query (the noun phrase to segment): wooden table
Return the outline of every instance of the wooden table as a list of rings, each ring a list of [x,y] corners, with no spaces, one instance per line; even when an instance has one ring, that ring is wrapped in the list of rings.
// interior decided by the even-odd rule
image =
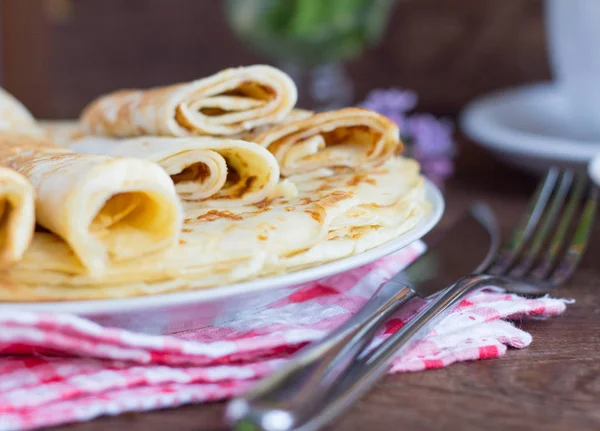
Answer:
[[[544,321],[516,322],[534,335],[534,342],[525,350],[509,350],[505,356],[498,359],[456,364],[444,369],[388,376],[340,420],[330,426],[332,430],[388,430],[419,431],[456,429],[461,430],[595,430],[600,428],[600,225],[593,242],[579,270],[570,285],[560,290],[557,295],[576,299],[563,316]],[[498,164],[472,145],[464,142],[456,179],[449,184],[446,194],[448,208],[443,224],[449,223],[475,199],[483,199],[495,209],[505,231],[515,223],[535,185],[535,180]],[[89,423],[63,427],[69,431],[122,430],[226,430],[222,420],[224,403],[201,406],[191,406],[142,414],[129,414],[114,418],[102,418]]]

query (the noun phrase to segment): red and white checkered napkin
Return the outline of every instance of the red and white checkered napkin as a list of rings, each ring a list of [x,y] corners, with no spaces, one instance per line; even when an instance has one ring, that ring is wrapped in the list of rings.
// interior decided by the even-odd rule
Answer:
[[[377,286],[403,267],[423,251],[423,243],[416,243],[402,251],[371,264],[309,285],[263,310],[248,310],[235,320],[170,337],[144,335],[103,327],[71,315],[13,311],[0,315],[0,430],[27,429],[70,422],[85,421],[106,414],[114,415],[129,411],[140,411],[227,398],[244,392],[257,379],[267,374],[304,344],[319,339],[361,307]],[[522,348],[531,343],[531,336],[502,319],[529,316],[551,316],[563,313],[566,301],[548,298],[533,300],[493,291],[474,293],[462,302],[425,340],[414,347],[411,352],[394,360],[393,372],[416,371],[447,366],[453,362],[497,357],[505,353],[507,346]],[[380,342],[404,324],[422,304],[415,303],[390,320],[375,342]]]

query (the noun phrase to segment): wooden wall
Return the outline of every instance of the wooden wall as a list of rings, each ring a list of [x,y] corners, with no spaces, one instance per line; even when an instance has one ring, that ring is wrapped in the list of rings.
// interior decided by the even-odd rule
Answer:
[[[74,117],[90,99],[103,92],[122,87],[141,87],[187,80],[206,75],[228,66],[265,61],[243,46],[231,33],[224,18],[221,0],[3,0],[1,4],[2,68],[3,85],[21,99],[39,118]],[[360,99],[373,87],[399,86],[416,90],[421,95],[421,108],[440,114],[454,114],[469,100],[479,94],[497,88],[550,78],[546,56],[541,0],[399,0],[383,42],[349,65]]]

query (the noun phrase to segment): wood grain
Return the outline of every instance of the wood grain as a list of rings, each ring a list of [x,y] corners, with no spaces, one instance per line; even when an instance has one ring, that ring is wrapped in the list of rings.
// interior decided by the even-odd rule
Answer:
[[[330,426],[330,430],[384,430],[429,431],[454,429],[467,430],[572,430],[600,430],[600,267],[597,262],[600,255],[600,226],[598,226],[591,246],[572,282],[555,295],[576,299],[563,316],[546,320],[515,322],[519,326],[533,334],[534,341],[527,349],[509,350],[505,356],[498,359],[456,364],[444,369],[387,376],[364,398],[339,420]],[[464,141],[458,176],[450,183],[446,193],[448,208],[442,224],[449,225],[475,199],[483,199],[491,205],[499,217],[504,233],[515,223],[535,185],[535,179],[499,165],[486,154]],[[71,431],[121,430],[125,431],[175,429],[180,430],[226,430],[222,417],[224,404],[201,405],[141,414],[130,414],[115,418],[102,418],[95,421],[61,428]]]

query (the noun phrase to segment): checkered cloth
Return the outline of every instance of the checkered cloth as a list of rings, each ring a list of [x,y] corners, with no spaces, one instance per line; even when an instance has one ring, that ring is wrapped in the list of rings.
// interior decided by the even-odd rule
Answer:
[[[405,266],[423,251],[423,243],[415,243],[408,248],[373,263],[306,286],[262,310],[248,310],[238,315],[237,320],[217,323],[213,326],[171,336],[152,336],[103,327],[72,315],[15,311],[0,314],[0,430],[22,430],[71,422],[86,421],[99,416],[172,407],[188,403],[221,400],[243,393],[259,378],[268,374],[302,346],[322,337],[359,309],[381,283]],[[407,354],[394,360],[392,372],[415,371],[443,367],[457,361],[493,358],[503,355],[508,346],[523,348],[531,342],[531,336],[505,320],[529,316],[548,317],[564,312],[566,301],[548,298],[528,299],[491,290],[470,295],[423,340]],[[409,320],[423,304],[415,300],[389,320],[374,342],[379,343]]]

